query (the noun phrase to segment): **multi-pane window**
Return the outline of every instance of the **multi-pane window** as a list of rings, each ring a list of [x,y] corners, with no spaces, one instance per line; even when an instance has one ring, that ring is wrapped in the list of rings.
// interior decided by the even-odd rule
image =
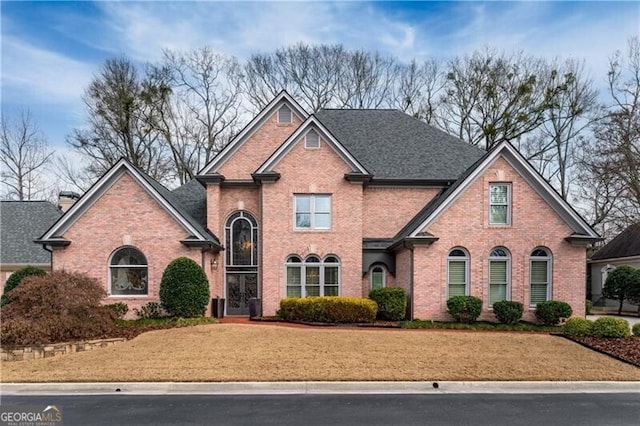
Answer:
[[[305,138],[305,148],[319,148],[320,146],[320,137],[318,133],[314,130],[312,129],[306,133]]]
[[[292,115],[291,110],[287,105],[283,105],[278,111],[278,123],[281,124],[290,124],[292,121]]]
[[[148,266],[146,258],[142,252],[133,247],[122,247],[113,254],[110,261],[110,295],[148,295]]]
[[[331,195],[295,195],[295,229],[329,229],[331,226]]]
[[[550,298],[551,284],[551,264],[552,258],[548,250],[542,248],[538,248],[531,253],[530,264],[530,302],[531,306],[535,306],[537,303],[549,300]]]
[[[287,297],[333,296],[339,296],[340,278],[340,264],[338,259],[334,256],[327,256],[323,261],[317,256],[311,255],[303,260],[298,255],[292,255],[287,260],[285,264],[286,274],[286,293]]]
[[[490,255],[489,262],[489,305],[491,306],[496,302],[504,300],[509,300],[510,296],[509,292],[510,270],[510,255],[507,249],[500,247],[493,249]]]
[[[511,186],[507,183],[495,183],[490,185],[490,200],[489,223],[493,225],[509,225],[511,220]]]
[[[468,275],[469,267],[469,258],[467,253],[463,249],[458,248],[451,250],[448,256],[448,297],[459,296],[463,296],[468,294],[468,289],[469,279]]]
[[[380,266],[376,266],[371,269],[370,275],[370,279],[371,289],[377,289],[385,287],[385,269]]]
[[[257,245],[258,235],[258,228],[256,219],[250,213],[243,211],[239,211],[230,216],[227,222],[225,230],[226,238],[226,262],[227,266],[237,266],[254,267],[258,265],[258,249]]]

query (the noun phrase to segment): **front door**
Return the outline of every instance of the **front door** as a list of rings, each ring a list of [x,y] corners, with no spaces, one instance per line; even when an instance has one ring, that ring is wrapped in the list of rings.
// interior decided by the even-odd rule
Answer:
[[[258,294],[257,277],[257,273],[227,273],[227,307],[226,311],[228,315],[249,315],[249,299],[253,298],[257,298]]]

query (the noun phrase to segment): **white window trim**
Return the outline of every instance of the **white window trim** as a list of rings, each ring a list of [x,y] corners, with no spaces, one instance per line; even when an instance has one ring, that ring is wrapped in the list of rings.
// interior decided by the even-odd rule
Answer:
[[[149,298],[149,262],[143,265],[112,265],[113,257],[119,252],[124,249],[129,248],[137,250],[146,260],[147,258],[139,248],[132,246],[125,246],[127,245],[116,248],[109,257],[107,265],[108,275],[108,286],[107,297],[116,299]],[[146,267],[147,282],[146,285],[146,294],[113,294],[112,269],[114,268],[118,269],[131,268],[141,268]]]
[[[294,230],[299,231],[326,231],[332,229],[332,221],[333,217],[332,207],[333,205],[332,200],[332,196],[329,194],[294,194],[293,224]],[[315,225],[315,217],[316,211],[315,207],[316,205],[315,200],[319,197],[324,197],[328,198],[329,202],[329,223],[327,227],[320,227]],[[298,212],[297,206],[298,202],[298,197],[310,197],[310,209],[309,213],[310,217],[310,227],[298,227],[297,224],[296,216]]]
[[[491,253],[492,252],[497,249],[502,249],[506,251],[507,255],[506,257],[500,256],[489,256],[488,279],[488,305],[491,310],[494,306],[491,302],[491,261],[506,261],[506,287],[505,296],[507,301],[512,301],[511,292],[511,278],[512,274],[511,261],[512,258],[511,253],[506,247],[499,246],[491,249]]]
[[[489,186],[489,225],[494,226],[501,227],[512,226],[512,184],[509,182],[491,182]],[[493,204],[491,198],[492,188],[498,186],[505,186],[507,189],[507,197],[506,204],[507,208],[506,223],[497,222],[492,222],[491,208],[495,205],[497,206],[502,204]]]
[[[321,140],[320,135],[316,130],[312,129],[310,129],[305,135],[304,137],[305,141],[305,145],[304,145],[306,149],[319,149],[321,146]],[[314,133],[317,137],[317,146],[309,145],[308,141],[308,137],[310,133]]]
[[[470,295],[470,256],[467,250],[461,247],[455,247],[450,250],[447,258],[446,279],[447,283],[446,287],[446,291],[447,299],[449,298],[449,284],[450,286],[449,277],[449,266],[451,261],[465,261],[465,294],[466,296]],[[453,256],[449,255],[455,250],[461,250],[465,255],[464,257],[458,256]]]
[[[549,250],[542,247],[538,247],[533,250],[532,253],[538,249],[543,250],[548,254],[545,256],[534,256],[530,255],[529,270],[529,307],[535,307],[538,305],[536,303],[532,303],[531,299],[532,277],[532,263],[535,261],[547,261],[547,282],[546,301],[552,300],[553,275],[552,274],[553,270],[552,266],[553,262],[553,256]]]
[[[331,254],[327,256],[323,259],[316,255],[312,254],[304,258],[300,256],[292,254],[292,255],[287,256],[287,260],[292,257],[295,256],[301,259],[301,262],[291,262],[285,261],[284,275],[285,293],[285,297],[288,297],[287,293],[288,281],[287,269],[290,267],[296,267],[300,268],[300,290],[301,298],[309,297],[306,294],[306,267],[319,267],[319,289],[320,297],[324,297],[325,287],[325,267],[338,267],[338,297],[342,294],[341,290],[342,284],[342,264],[339,257]],[[309,257],[317,257],[321,262],[308,262]],[[326,259],[332,257],[336,258],[339,262],[326,262]]]
[[[376,269],[380,269],[382,273],[382,287],[380,288],[385,288],[386,284],[387,272],[385,267],[379,264],[378,264],[371,266],[369,273],[369,286],[370,290],[373,290],[373,275]]]
[[[277,111],[277,122],[279,125],[283,125],[292,124],[293,120],[293,113],[292,109],[288,106],[286,105],[282,105]],[[283,108],[287,108],[289,111],[289,121],[281,121],[280,112]]]

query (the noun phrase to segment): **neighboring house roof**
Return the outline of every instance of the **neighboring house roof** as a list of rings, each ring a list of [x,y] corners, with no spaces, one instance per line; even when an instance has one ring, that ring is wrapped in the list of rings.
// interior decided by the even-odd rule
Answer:
[[[49,229],[44,234],[38,241],[43,244],[58,245],[65,245],[70,243],[63,238],[64,233],[109,189],[111,185],[126,172],[136,181],[185,229],[189,236],[181,242],[188,245],[200,245],[221,248],[218,238],[205,227],[201,211],[198,207],[202,193],[191,181],[188,187],[182,189],[178,188],[174,194],[162,185],[137,168],[127,160],[122,158],[110,169],[72,206],[66,214]]]
[[[41,245],[35,243],[34,240],[40,236],[55,222],[61,217],[62,213],[55,205],[47,201],[1,201],[0,206],[0,264],[29,264],[33,265],[44,264],[50,264],[51,260],[50,253],[43,249]]]
[[[626,228],[623,232],[618,235],[594,254],[591,259],[592,261],[609,259],[624,258],[636,256],[640,256],[640,222]]]
[[[547,203],[569,226],[574,233],[566,238],[570,241],[577,244],[590,243],[603,240],[584,220],[521,155],[513,145],[506,141],[498,144],[477,161],[451,186],[438,197],[429,202],[394,238],[394,244],[406,238],[433,240],[434,236],[421,234],[422,230],[434,221],[487,169],[500,157],[504,158]]]
[[[292,113],[296,115],[303,121],[307,118],[308,114],[286,91],[282,91],[256,116],[206,165],[203,168],[198,174],[200,175],[216,173],[220,168],[251,136],[268,118],[284,104],[288,105],[291,109]]]
[[[484,150],[480,149],[397,110],[356,110],[327,109],[319,111],[316,116],[340,142],[373,176],[373,180],[421,180],[454,181],[484,154]]]

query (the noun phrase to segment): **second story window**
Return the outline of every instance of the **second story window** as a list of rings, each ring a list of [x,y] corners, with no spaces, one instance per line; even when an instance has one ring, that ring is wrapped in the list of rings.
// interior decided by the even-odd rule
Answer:
[[[330,229],[331,225],[331,195],[295,195],[295,229]]]
[[[489,225],[511,225],[511,185],[508,183],[492,183],[490,187]]]

